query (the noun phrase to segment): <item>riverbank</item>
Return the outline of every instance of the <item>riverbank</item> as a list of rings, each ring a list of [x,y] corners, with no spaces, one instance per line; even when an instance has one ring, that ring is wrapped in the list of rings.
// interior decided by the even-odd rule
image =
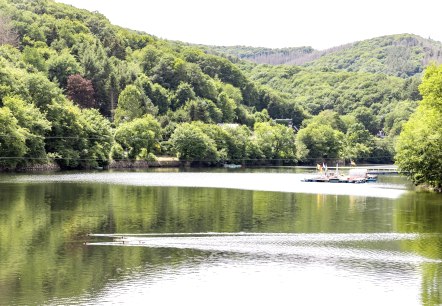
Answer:
[[[154,167],[154,168],[158,167],[173,168],[180,167],[181,163],[178,158],[167,156],[159,157],[154,161],[147,161],[143,160],[129,161],[125,160],[115,161],[111,161],[108,166],[102,167],[104,169],[142,169]],[[0,167],[0,172],[55,172],[63,170],[58,164],[54,162],[49,162],[51,163],[29,165],[13,169]]]
[[[122,160],[118,161],[112,161],[107,168],[110,169],[140,169],[152,167],[179,167],[181,164],[178,158],[167,156],[159,157],[154,161],[147,161],[143,160],[129,161]]]
[[[28,165],[23,167],[19,167],[15,170],[4,169],[0,169],[0,172],[40,172],[55,171],[59,171],[61,170],[60,166],[57,163],[53,162],[52,163],[40,164]]]

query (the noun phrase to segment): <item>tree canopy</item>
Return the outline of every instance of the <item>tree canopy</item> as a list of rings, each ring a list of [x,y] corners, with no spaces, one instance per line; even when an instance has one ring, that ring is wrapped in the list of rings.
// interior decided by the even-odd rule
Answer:
[[[207,161],[210,165],[230,161],[272,161],[312,163],[317,159],[359,160],[369,162],[389,162],[394,154],[394,144],[404,124],[417,107],[422,92],[426,100],[436,100],[432,95],[438,89],[423,84],[419,93],[420,73],[428,59],[439,60],[439,43],[410,35],[388,36],[356,43],[319,54],[309,47],[272,50],[241,47],[235,49],[201,46],[163,40],[148,34],[114,26],[100,13],[82,10],[50,0],[0,0],[0,68],[0,106],[2,121],[0,159],[2,168],[13,169],[35,163],[55,162],[64,168],[88,168],[105,166],[112,160],[154,159],[157,154],[175,154],[185,161]],[[287,64],[296,59],[298,65],[277,65],[257,64],[234,57],[235,53],[244,58],[257,58]]]
[[[402,171],[408,175],[414,183],[420,185],[425,184],[439,191],[442,191],[442,128],[441,124],[442,120],[442,66],[437,66],[433,65],[426,70],[420,90],[422,94],[423,99],[418,107],[409,120],[404,126],[398,140],[397,147],[396,161]]]

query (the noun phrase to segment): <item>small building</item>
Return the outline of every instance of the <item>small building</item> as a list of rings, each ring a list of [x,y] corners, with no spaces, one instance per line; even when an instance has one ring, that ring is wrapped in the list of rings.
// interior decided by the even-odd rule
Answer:
[[[274,119],[273,121],[278,124],[285,125],[289,127],[295,129],[293,130],[298,131],[298,128],[297,127],[293,125],[293,120],[291,119]]]

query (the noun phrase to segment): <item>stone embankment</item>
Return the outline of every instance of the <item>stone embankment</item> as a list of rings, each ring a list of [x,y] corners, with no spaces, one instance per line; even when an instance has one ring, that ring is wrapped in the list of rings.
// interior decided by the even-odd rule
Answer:
[[[39,164],[29,165],[24,167],[20,167],[15,170],[18,172],[37,172],[54,171],[58,171],[60,170],[60,166],[58,164],[54,163],[49,163],[45,164]]]
[[[158,157],[156,161],[146,161],[142,160],[134,161],[113,161],[104,169],[141,169],[153,167],[165,167],[163,168],[172,167],[180,167],[181,163],[177,158],[173,157]],[[61,169],[59,165],[55,163],[48,163],[46,164],[38,164],[21,167],[15,168],[17,169],[0,168],[0,172],[37,172],[56,171],[60,171]]]
[[[141,160],[135,161],[113,161],[109,164],[108,168],[111,169],[133,169],[137,168],[139,169],[153,167],[178,167],[180,166],[180,162],[177,158],[171,157],[158,157],[156,161],[145,161]]]

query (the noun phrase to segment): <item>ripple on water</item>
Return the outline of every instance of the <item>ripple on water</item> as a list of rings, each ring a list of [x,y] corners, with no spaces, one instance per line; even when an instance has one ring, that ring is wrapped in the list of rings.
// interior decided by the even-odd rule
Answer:
[[[267,234],[257,233],[253,234],[239,233],[211,233],[189,234],[171,234],[140,234],[136,235],[124,234],[96,234],[90,236],[112,238],[113,242],[92,242],[88,245],[137,246],[156,248],[193,249],[202,251],[239,253],[259,255],[278,255],[341,260],[360,260],[390,262],[401,262],[413,264],[418,264],[428,262],[441,262],[411,253],[401,251],[399,247],[393,250],[385,248],[385,244],[403,241],[420,239],[425,235],[419,234],[381,233],[365,234]]]
[[[401,251],[400,243],[426,238],[417,234],[380,233],[368,234],[299,234],[247,233],[203,233],[191,234],[171,233],[169,234],[116,234],[112,235],[100,234],[93,235],[93,239],[113,239],[112,242],[88,243],[92,246],[97,245],[127,247],[172,248],[176,251],[191,249],[202,251],[199,256],[197,251],[192,258],[187,257],[183,262],[166,264],[156,267],[150,265],[120,281],[110,284],[97,295],[88,300],[88,304],[98,304],[141,303],[144,297],[149,297],[149,301],[163,304],[222,305],[270,305],[284,305],[289,301],[294,304],[309,305],[391,305],[420,305],[420,267],[429,264],[441,264],[427,258]],[[386,244],[390,247],[382,248]]]

